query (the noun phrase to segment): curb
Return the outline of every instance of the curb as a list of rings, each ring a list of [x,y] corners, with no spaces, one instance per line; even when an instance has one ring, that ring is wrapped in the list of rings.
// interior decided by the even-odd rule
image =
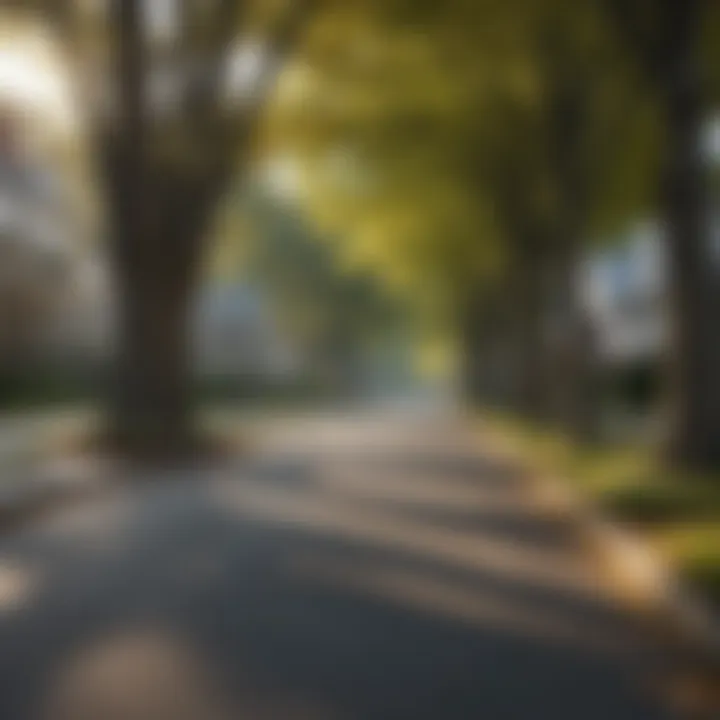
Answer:
[[[590,550],[600,561],[605,569],[627,593],[626,599],[630,605],[652,613],[656,621],[676,647],[680,660],[700,674],[708,678],[713,697],[711,714],[692,716],[707,719],[720,717],[720,617],[705,599],[681,580],[671,565],[638,534],[600,511],[583,495],[560,477],[549,473],[538,473],[528,466],[521,453],[513,448],[495,431],[486,427],[485,431],[490,440],[487,449],[507,461],[518,465],[526,472],[540,499],[566,515]]]
[[[112,485],[112,476],[103,465],[97,463],[55,459],[17,472],[17,477],[0,485],[0,534],[16,529],[19,525],[36,517],[47,511],[55,509],[76,500],[86,498]],[[99,477],[106,477],[105,481],[98,481]]]
[[[568,503],[565,509],[580,536],[603,565],[605,571],[630,593],[625,598],[631,609],[650,614],[651,630],[656,631],[661,642],[667,642],[670,648],[670,664],[658,669],[661,685],[658,689],[687,720],[717,720],[720,716],[720,618],[703,598],[682,582],[670,564],[654,551],[642,537],[607,517],[583,498],[578,498],[560,479],[549,477],[535,478],[541,484],[567,494]]]
[[[681,581],[670,564],[651,548],[641,536],[605,515],[584,499],[576,497],[560,479],[539,478],[540,482],[557,486],[568,495],[568,511],[577,526],[611,573],[630,590],[630,594],[646,605],[655,606],[662,614],[673,616],[682,634],[695,646],[703,650],[708,659],[714,659],[720,670],[720,620],[705,600]]]

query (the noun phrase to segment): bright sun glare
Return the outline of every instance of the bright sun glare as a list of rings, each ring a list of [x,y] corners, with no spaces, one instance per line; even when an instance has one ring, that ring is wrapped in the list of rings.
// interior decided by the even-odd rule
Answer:
[[[27,39],[0,39],[0,103],[9,103],[61,125],[66,125],[72,122],[72,115],[68,89],[61,72],[53,60],[51,51],[41,39],[29,38]]]

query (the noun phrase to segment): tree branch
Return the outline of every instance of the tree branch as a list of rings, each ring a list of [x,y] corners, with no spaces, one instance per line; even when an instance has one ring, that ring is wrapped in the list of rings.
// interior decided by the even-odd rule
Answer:
[[[220,140],[220,158],[221,174],[228,174],[227,163],[235,164],[238,153],[244,154],[248,151],[250,138],[273,90],[277,79],[287,58],[296,46],[316,6],[317,0],[295,0],[289,9],[279,21],[266,45],[266,57],[257,80],[251,103],[241,103],[233,110],[223,111],[221,103],[217,105],[215,118],[217,125],[213,131]]]
[[[647,3],[642,0],[602,0],[602,4],[610,21],[616,29],[631,55],[636,61],[643,75],[655,83],[662,74],[665,59],[663,27],[667,25],[665,16],[667,13],[666,4],[662,1]],[[686,0],[671,0],[681,6]]]
[[[29,16],[40,20],[51,28],[55,34],[62,36],[63,40],[67,40],[72,23],[75,8],[73,0],[25,0],[1,0],[0,5],[3,13],[17,14],[21,16]]]
[[[110,135],[103,134],[103,128],[96,128],[100,152],[105,163],[106,180],[111,188],[114,210],[117,216],[112,218],[113,222],[126,224],[125,233],[140,238],[144,230],[145,216],[144,208],[147,179],[146,136],[148,131],[145,97],[146,67],[146,53],[143,29],[141,0],[112,0],[110,13],[115,28],[112,52],[115,66],[114,71],[115,86],[114,91],[117,118]],[[137,244],[124,242],[114,248],[116,252],[126,252]]]

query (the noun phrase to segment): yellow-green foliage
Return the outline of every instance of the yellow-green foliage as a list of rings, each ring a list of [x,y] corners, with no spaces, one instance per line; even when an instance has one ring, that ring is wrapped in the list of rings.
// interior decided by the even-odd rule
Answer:
[[[654,458],[649,451],[632,447],[619,447],[584,449],[574,446],[557,432],[538,430],[533,426],[507,416],[483,417],[483,423],[505,440],[512,451],[529,464],[573,484],[610,515],[637,528],[662,550],[681,573],[714,597],[720,599],[720,482],[718,478],[692,476],[665,466]]]
[[[595,3],[569,3],[558,0],[451,0],[441,3],[413,3],[401,0],[326,2],[310,28],[301,51],[282,79],[268,115],[263,138],[267,152],[286,158],[300,168],[302,201],[310,216],[327,232],[340,239],[353,264],[366,266],[407,297],[455,311],[475,288],[490,282],[506,267],[518,216],[551,235],[565,209],[549,154],[551,124],[547,99],[557,85],[570,84],[582,93],[584,119],[576,157],[588,179],[585,223],[588,238],[606,233],[651,202],[657,142],[652,99],[642,93],[612,32]]]

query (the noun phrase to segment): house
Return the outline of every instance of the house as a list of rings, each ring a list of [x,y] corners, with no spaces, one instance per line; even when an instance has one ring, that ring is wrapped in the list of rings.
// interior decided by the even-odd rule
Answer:
[[[597,351],[601,364],[607,367],[626,367],[634,364],[651,363],[661,358],[669,343],[668,288],[669,260],[666,256],[662,235],[663,229],[659,222],[652,220],[639,222],[626,234],[586,257],[581,270],[583,299],[594,330]],[[720,172],[720,119],[708,123],[702,144],[709,167]],[[720,265],[720,204],[710,208],[710,234],[709,261]]]
[[[296,360],[288,344],[282,337],[261,294],[247,284],[235,282],[231,283],[209,283],[202,289],[193,318],[193,342],[195,358],[200,374],[204,375],[279,378],[293,373],[296,369]]]
[[[0,363],[16,364],[42,351],[47,334],[55,323],[59,306],[72,281],[72,267],[70,238],[71,225],[61,201],[56,180],[50,170],[31,158],[13,133],[13,127],[0,113]]]
[[[581,284],[585,306],[593,326],[596,350],[601,364],[607,366],[622,366],[650,360],[659,356],[667,342],[667,263],[659,228],[655,222],[639,223],[630,233],[615,244],[594,253],[587,259],[582,270],[583,280]]]

